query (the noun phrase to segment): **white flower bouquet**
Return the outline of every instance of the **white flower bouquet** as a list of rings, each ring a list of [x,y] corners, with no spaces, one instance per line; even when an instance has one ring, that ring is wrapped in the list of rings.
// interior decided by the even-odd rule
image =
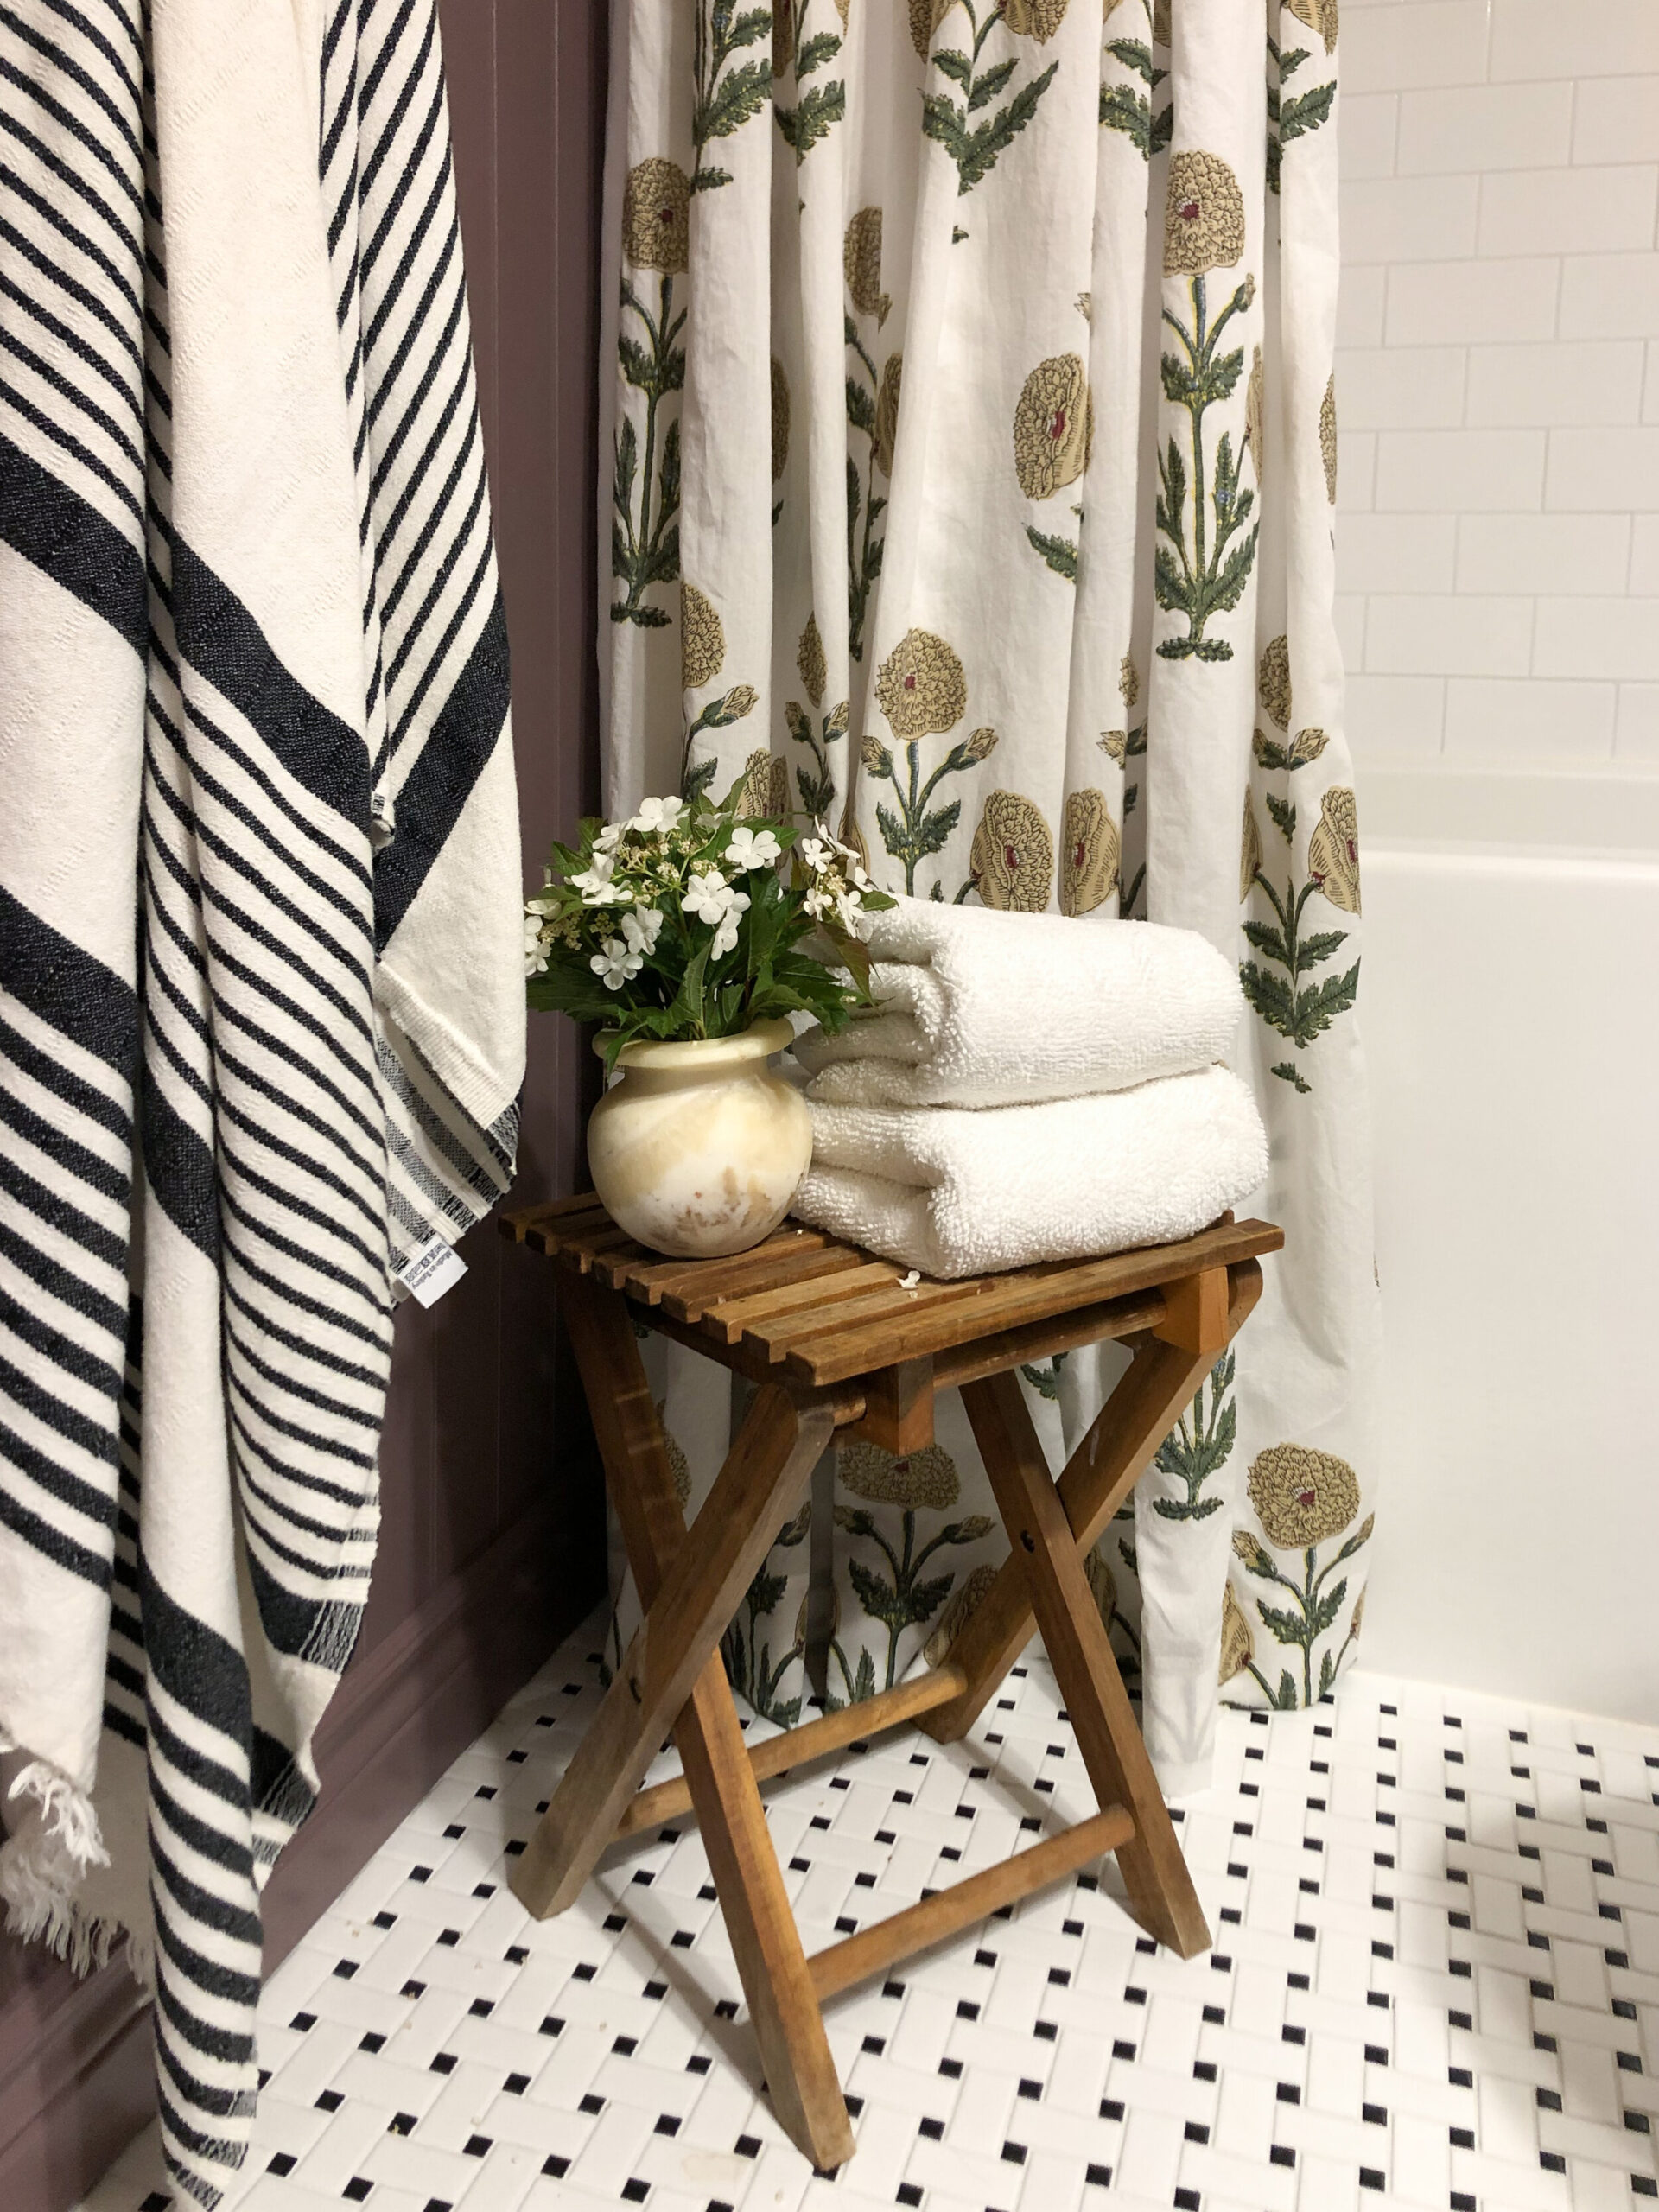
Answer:
[[[718,805],[706,797],[650,798],[625,823],[583,822],[576,846],[553,845],[543,887],[525,901],[525,960],[529,1004],[601,1024],[607,1067],[627,1043],[712,1039],[739,1035],[760,1021],[805,1012],[835,1034],[869,998],[866,915],[894,904],[876,888],[856,854],[820,823],[803,836],[788,821],[740,815],[741,787]]]

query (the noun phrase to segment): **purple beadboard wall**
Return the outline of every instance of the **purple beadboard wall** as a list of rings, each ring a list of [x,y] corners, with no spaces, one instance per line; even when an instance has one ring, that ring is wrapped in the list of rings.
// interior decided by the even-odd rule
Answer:
[[[381,1465],[385,1519],[372,1599],[359,1647],[319,1740],[324,1799],[273,1878],[266,1901],[267,1960],[274,1963],[592,1601],[602,1582],[602,1505],[581,1395],[554,1330],[550,1271],[505,1244],[487,1224],[461,1247],[472,1271],[436,1307],[402,1309]],[[592,558],[600,194],[605,88],[605,0],[442,0],[457,177],[499,559],[512,654],[514,727],[527,874],[538,870],[548,841],[598,804]],[[0,1936],[0,2204],[8,2212],[64,2212],[151,2112],[149,2025],[130,1978],[116,1967],[78,1983],[55,1961]],[[533,1024],[517,1199],[531,1201],[572,1188],[591,1078],[569,1025],[544,1017]]]

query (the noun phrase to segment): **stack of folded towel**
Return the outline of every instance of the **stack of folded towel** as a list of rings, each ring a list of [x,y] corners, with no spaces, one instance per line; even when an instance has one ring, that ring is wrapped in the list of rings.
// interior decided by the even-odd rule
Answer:
[[[1224,958],[1196,933],[1140,923],[1092,922],[907,899],[874,918],[872,988],[880,1007],[833,1039],[813,1028],[796,1042],[814,1121],[814,1159],[792,1207],[798,1217],[938,1278],[1163,1243],[1195,1233],[1262,1180],[1268,1164],[1265,1134],[1250,1090],[1217,1062],[1233,1042],[1242,1006],[1236,975]]]

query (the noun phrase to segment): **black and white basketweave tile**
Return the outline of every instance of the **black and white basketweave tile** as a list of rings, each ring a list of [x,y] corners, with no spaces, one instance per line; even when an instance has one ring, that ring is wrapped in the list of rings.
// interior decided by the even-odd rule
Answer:
[[[613,1850],[576,1907],[544,1924],[530,1921],[506,1886],[512,1859],[601,1697],[594,1630],[575,1637],[448,1774],[269,1981],[259,2015],[264,2084],[253,2151],[227,2212],[311,2212],[360,2201],[379,2212],[525,2212],[639,2203],[659,2212],[841,2212],[903,2204],[939,2212],[1109,2212],[1113,2204],[1224,2212],[1363,2212],[1389,2205],[1500,2212],[1602,2212],[1659,2197],[1659,1732],[1359,1674],[1312,1713],[1222,1716],[1216,1788],[1181,1817],[1180,1834],[1217,1939],[1213,1954],[1185,1964],[1152,1948],[1124,1912],[1114,1867],[1058,1885],[826,2008],[830,2043],[854,2110],[858,2152],[834,2180],[816,2177],[771,2116],[698,1832],[686,1822]],[[1034,1647],[969,1740],[945,1748],[905,1730],[767,1787],[768,1815],[809,1950],[1085,1815],[1093,1804],[1050,1671]],[[86,2201],[83,2212],[162,2212],[170,2203],[151,2135],[141,2138]]]

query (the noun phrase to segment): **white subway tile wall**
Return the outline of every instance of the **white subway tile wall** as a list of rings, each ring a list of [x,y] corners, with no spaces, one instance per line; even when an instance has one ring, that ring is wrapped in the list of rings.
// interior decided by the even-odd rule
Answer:
[[[1349,727],[1359,764],[1564,766],[1611,760],[1659,766],[1659,0],[1608,0],[1567,12],[1554,0],[1350,0],[1344,12],[1341,139],[1344,283],[1336,373],[1341,436],[1338,622],[1349,665]]]

